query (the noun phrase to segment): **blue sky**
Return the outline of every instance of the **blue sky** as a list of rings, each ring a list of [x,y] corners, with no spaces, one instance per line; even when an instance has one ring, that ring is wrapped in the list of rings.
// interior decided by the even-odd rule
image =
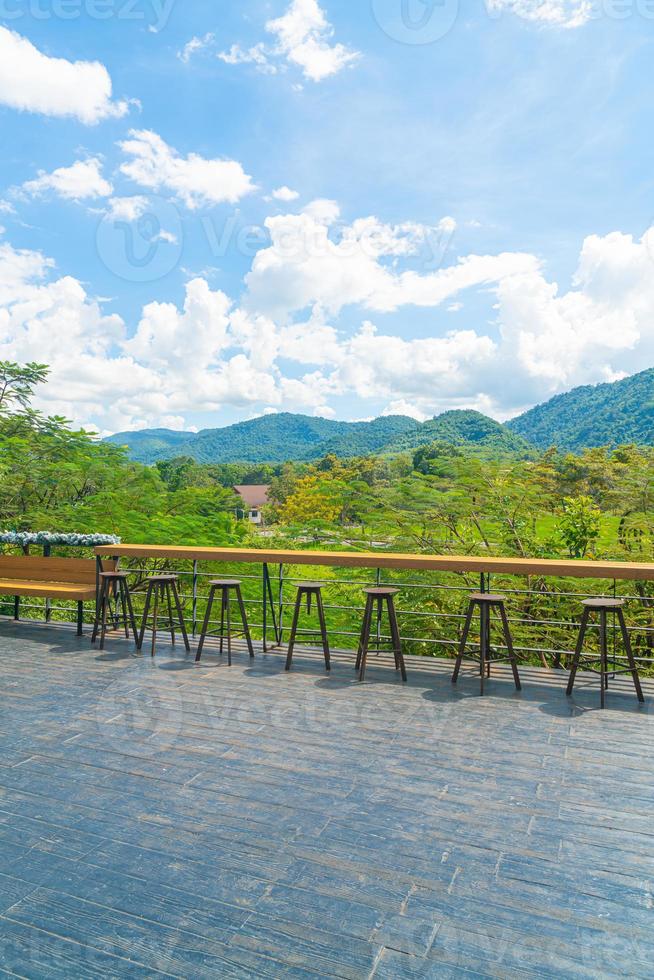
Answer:
[[[211,5],[195,0],[4,0],[0,4],[0,122],[3,134],[0,199],[0,357],[48,361],[53,371],[42,405],[104,432],[143,426],[202,427],[284,410],[355,419],[402,411],[423,418],[453,407],[475,407],[502,419],[571,386],[616,378],[654,365],[654,220],[651,123],[654,5],[644,0],[488,0],[484,3],[420,0],[273,0]]]

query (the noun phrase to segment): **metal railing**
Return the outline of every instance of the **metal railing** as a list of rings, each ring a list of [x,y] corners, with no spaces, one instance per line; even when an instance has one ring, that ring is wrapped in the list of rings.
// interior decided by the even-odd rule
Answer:
[[[562,578],[557,589],[549,579],[539,577],[536,588],[529,578],[523,587],[519,576],[444,572],[415,572],[378,568],[333,568],[325,575],[324,566],[314,575],[291,564],[262,562],[260,570],[254,571],[251,564],[221,562],[219,573],[201,561],[123,559],[121,563],[128,571],[137,609],[149,573],[164,569],[177,572],[189,631],[196,637],[204,617],[210,579],[233,575],[241,579],[251,632],[267,651],[283,645],[288,636],[287,615],[295,603],[297,583],[308,578],[322,586],[329,634],[335,649],[355,650],[363,615],[363,589],[368,586],[391,585],[399,590],[397,609],[406,652],[431,656],[451,656],[459,644],[470,590],[501,591],[507,598],[507,610],[516,650],[521,659],[543,663],[565,662],[574,648],[580,623],[580,602],[585,598],[601,595],[626,598],[627,625],[639,666],[648,670],[654,663],[654,582],[642,582],[635,590],[633,582],[614,579],[592,580]],[[74,604],[47,600],[20,600],[0,597],[0,612],[14,618],[53,622],[75,622]],[[624,662],[617,625],[611,625],[613,662],[618,666]],[[379,617],[373,627],[377,646],[382,646],[391,639]],[[303,620],[301,633],[305,643],[319,637],[319,630]],[[85,609],[84,623],[92,624],[96,612],[90,603]]]

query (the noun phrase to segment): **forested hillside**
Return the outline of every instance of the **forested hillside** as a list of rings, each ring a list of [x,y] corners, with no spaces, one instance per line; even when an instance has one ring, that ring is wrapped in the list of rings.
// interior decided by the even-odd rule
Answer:
[[[476,411],[468,410],[454,410],[445,413],[417,427],[414,431],[406,433],[387,446],[387,450],[392,452],[417,449],[433,443],[442,443],[454,446],[467,447],[471,450],[483,450],[490,454],[511,455],[526,457],[533,455],[533,447],[521,436],[513,432],[506,426]]]
[[[616,382],[576,388],[528,411],[508,424],[512,431],[526,439],[537,447],[543,449],[553,446],[563,450],[575,451],[594,446],[615,446],[628,443],[654,445],[654,369],[650,369]]]
[[[118,434],[107,440],[114,444],[127,446],[131,458],[147,464],[178,456],[187,456],[201,463],[252,463],[311,462],[328,455],[348,458],[374,453],[396,453],[411,450],[437,441],[523,456],[531,450],[523,438],[501,424],[475,411],[452,411],[422,424],[406,416],[386,416],[367,422],[345,422],[285,413],[270,415],[223,428],[204,430],[197,434],[157,430]]]
[[[414,450],[435,443],[469,447],[487,455],[498,454],[527,458],[536,449],[546,449],[551,446],[574,451],[595,447],[627,444],[654,445],[654,373],[652,369],[618,382],[578,388],[552,399],[505,424],[472,410],[451,410],[421,424],[406,416],[383,417],[367,422],[344,422],[287,413],[275,414],[221,428],[207,429],[197,433],[158,429],[119,433],[107,439],[110,443],[127,447],[131,459],[148,464],[178,456],[187,456],[201,463],[253,463],[310,462],[330,454],[344,459],[371,453],[395,453]]]

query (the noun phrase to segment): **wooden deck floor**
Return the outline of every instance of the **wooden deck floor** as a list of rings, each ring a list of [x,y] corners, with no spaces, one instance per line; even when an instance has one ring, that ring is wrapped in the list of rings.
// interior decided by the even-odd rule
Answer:
[[[608,710],[599,712],[597,687],[582,684],[572,703],[565,699],[563,675],[525,668],[521,696],[502,674],[480,700],[477,679],[468,676],[453,690],[449,664],[409,665],[409,685],[401,686],[391,668],[372,662],[365,686],[354,682],[351,659],[339,658],[327,678],[317,656],[297,654],[295,671],[286,676],[280,656],[237,657],[231,670],[210,651],[200,667],[164,646],[154,662],[114,639],[102,655],[68,630],[0,623],[0,973],[30,977],[376,977],[575,977],[654,976],[654,690],[641,709],[623,681],[611,691]]]

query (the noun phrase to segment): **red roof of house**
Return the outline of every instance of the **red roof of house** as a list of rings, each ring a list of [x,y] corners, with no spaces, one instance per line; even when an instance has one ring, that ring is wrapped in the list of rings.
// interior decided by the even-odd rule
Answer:
[[[234,491],[239,495],[247,506],[252,509],[260,508],[269,502],[269,485],[239,485],[234,487]]]

